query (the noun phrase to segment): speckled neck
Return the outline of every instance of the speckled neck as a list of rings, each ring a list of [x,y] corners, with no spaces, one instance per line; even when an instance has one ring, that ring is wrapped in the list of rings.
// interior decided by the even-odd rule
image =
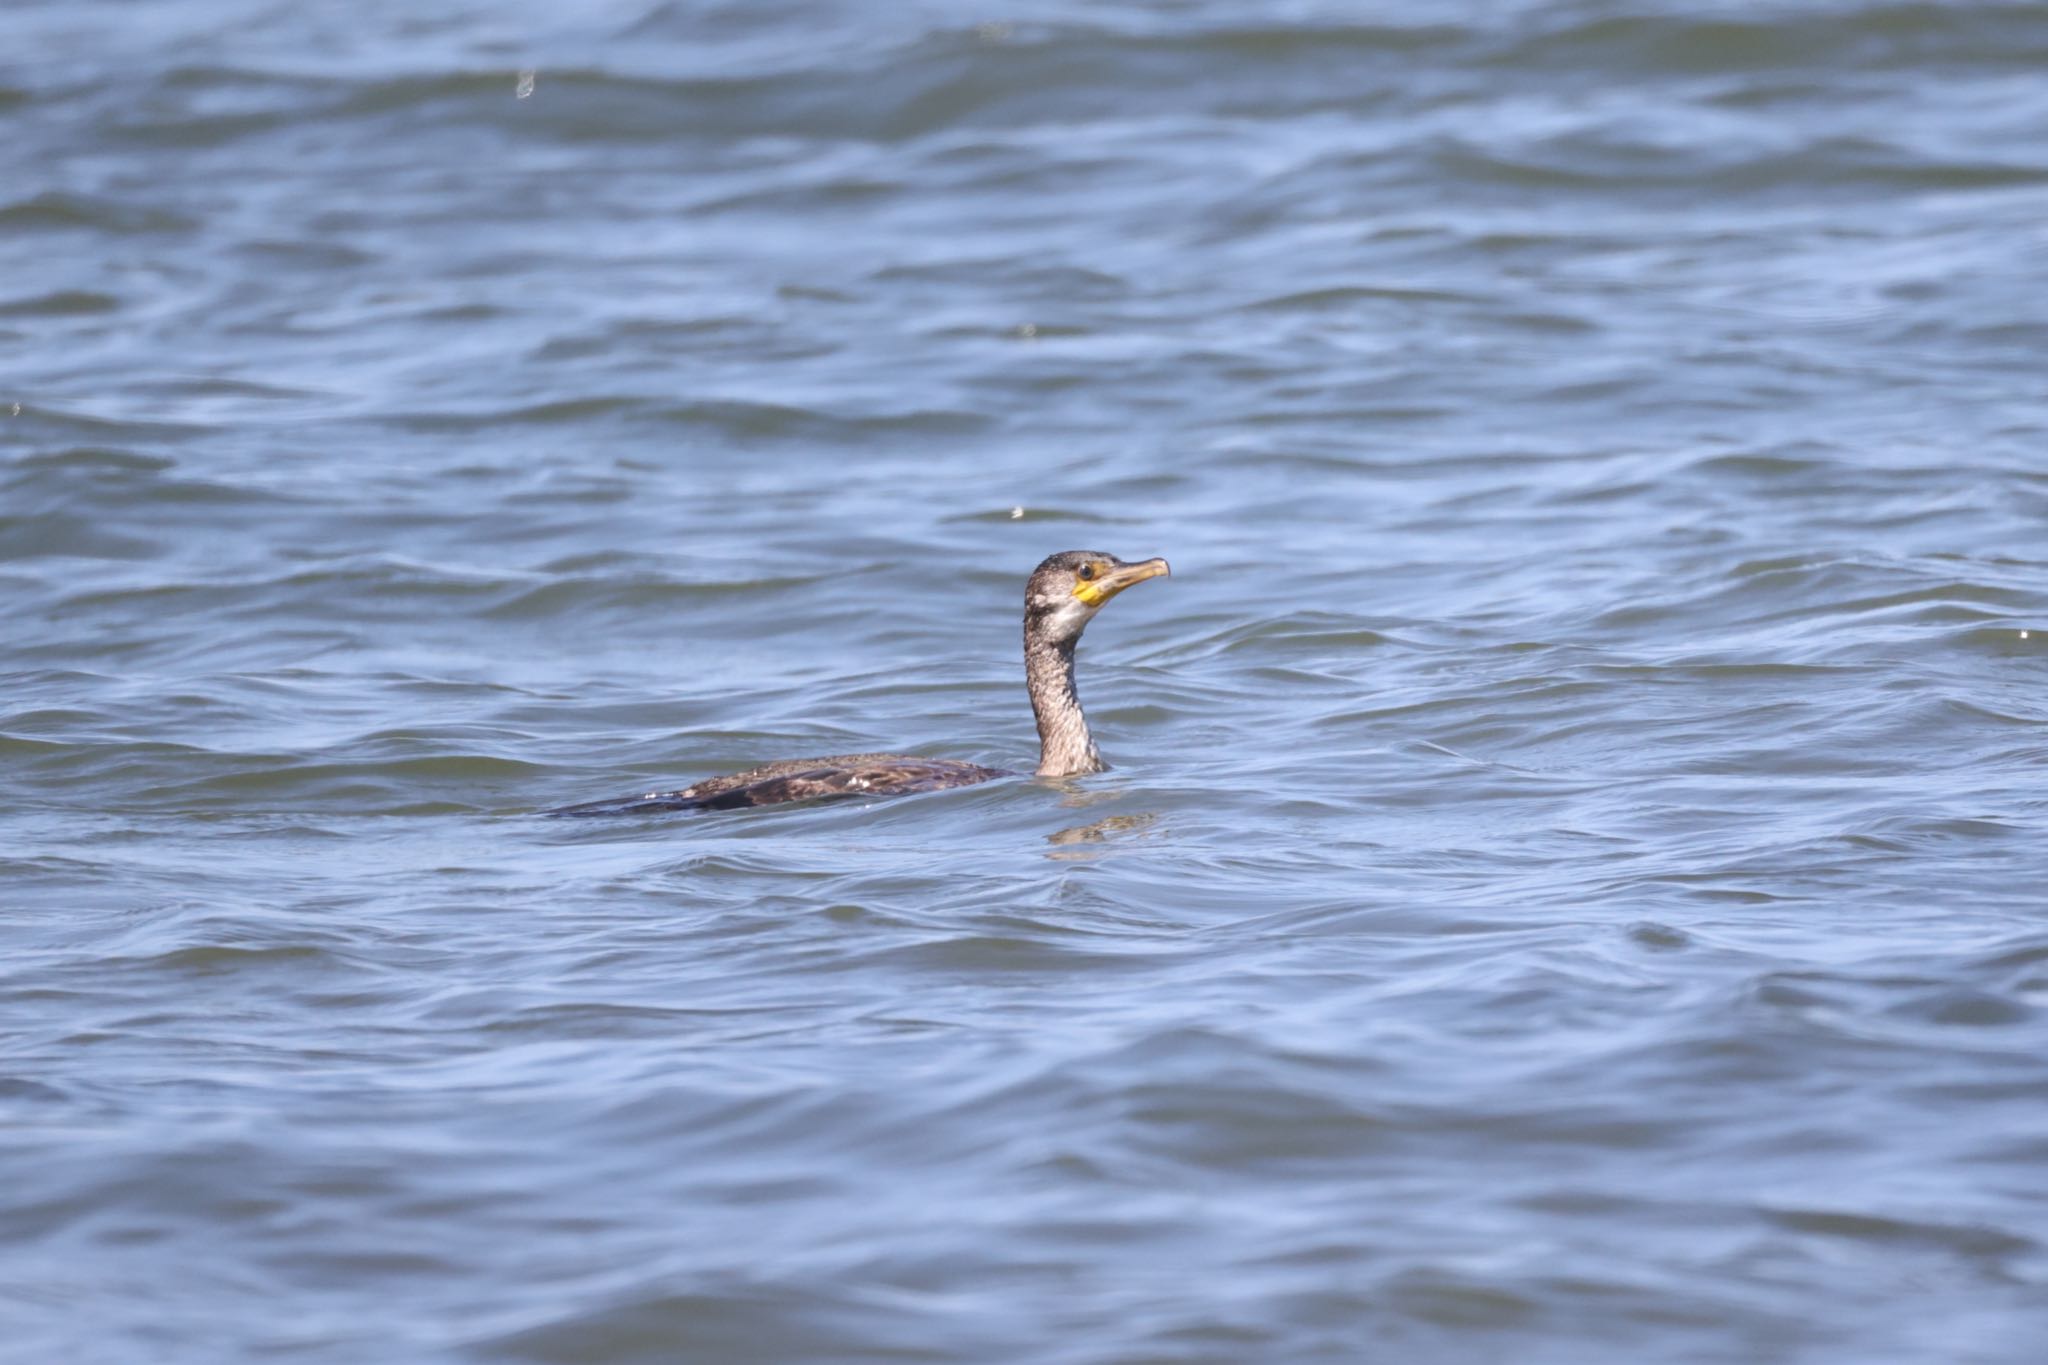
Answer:
[[[1079,700],[1074,678],[1076,638],[1055,642],[1042,637],[1027,618],[1025,633],[1027,684],[1041,742],[1041,760],[1036,773],[1041,776],[1056,777],[1098,772],[1107,768],[1098,753]]]

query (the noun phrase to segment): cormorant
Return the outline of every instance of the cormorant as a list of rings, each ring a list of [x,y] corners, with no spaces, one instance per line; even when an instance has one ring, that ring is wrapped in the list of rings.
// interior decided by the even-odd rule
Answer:
[[[1075,688],[1075,646],[1088,623],[1108,600],[1135,583],[1170,573],[1166,560],[1156,558],[1130,564],[1100,551],[1065,551],[1046,558],[1031,575],[1025,591],[1024,647],[1027,687],[1036,718],[1041,747],[1037,776],[1062,777],[1103,771],[1107,766],[1097,751]],[[873,753],[780,761],[735,774],[709,778],[682,789],[569,806],[545,812],[559,817],[727,809],[767,805],[831,795],[893,796],[973,785],[1015,773],[956,760]]]

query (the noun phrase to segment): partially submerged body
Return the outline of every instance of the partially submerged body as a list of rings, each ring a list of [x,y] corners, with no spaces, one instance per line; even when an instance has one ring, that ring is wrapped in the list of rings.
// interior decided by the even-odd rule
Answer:
[[[1042,744],[1038,776],[1068,776],[1104,770],[1082,711],[1074,681],[1074,647],[1086,625],[1105,602],[1131,584],[1170,572],[1162,558],[1128,564],[1102,552],[1070,551],[1051,556],[1040,564],[1027,583],[1024,637],[1027,683]],[[745,772],[709,778],[677,791],[649,793],[563,807],[545,813],[560,816],[592,816],[745,808],[837,795],[895,796],[978,784],[1014,773],[956,760],[893,754],[857,754],[774,762]]]
[[[546,812],[558,816],[598,816],[663,812],[735,809],[842,795],[903,795],[974,785],[1015,773],[961,761],[888,754],[859,754],[779,761],[744,772],[705,779],[687,788],[569,806]]]

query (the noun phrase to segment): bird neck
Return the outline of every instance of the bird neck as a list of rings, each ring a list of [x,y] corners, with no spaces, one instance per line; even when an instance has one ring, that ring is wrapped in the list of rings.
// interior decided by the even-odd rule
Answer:
[[[1058,777],[1103,771],[1107,766],[1100,757],[1091,734],[1075,687],[1075,639],[1055,642],[1033,637],[1027,628],[1026,643],[1027,684],[1041,742],[1041,760],[1036,773],[1041,776]]]

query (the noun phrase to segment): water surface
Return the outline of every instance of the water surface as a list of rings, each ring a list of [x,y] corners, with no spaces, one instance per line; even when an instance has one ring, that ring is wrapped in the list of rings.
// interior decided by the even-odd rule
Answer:
[[[0,669],[1,1356],[26,1361],[2032,1361],[2043,1329],[2048,792],[2048,391],[2048,5],[1798,0],[1711,11],[1645,0],[1445,4],[1030,3],[983,15],[934,4],[277,5],[145,2],[106,12],[24,0],[0,60]],[[536,811],[803,754],[891,748],[1019,768],[1034,757],[1017,644],[1022,578],[1045,553],[1081,546],[1175,565],[1103,611],[1082,648],[1082,684],[1111,773],[700,819],[547,822]]]

